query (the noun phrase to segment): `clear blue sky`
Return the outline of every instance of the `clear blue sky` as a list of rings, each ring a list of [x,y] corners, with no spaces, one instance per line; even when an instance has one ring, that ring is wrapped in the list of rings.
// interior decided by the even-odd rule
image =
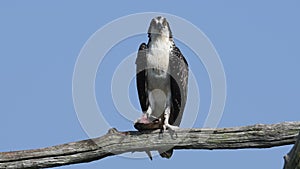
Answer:
[[[108,1],[104,4],[99,1],[92,1],[50,0],[46,1],[30,0],[25,1],[4,0],[0,2],[0,133],[0,151],[7,151],[29,149],[49,146],[89,138],[80,124],[74,108],[72,96],[72,79],[75,63],[81,49],[90,36],[104,25],[117,18],[131,14],[143,12],[160,12],[173,14],[188,20],[204,32],[211,41],[218,52],[223,64],[227,79],[227,95],[226,106],[221,120],[218,127],[240,126],[261,123],[274,123],[300,120],[299,98],[300,94],[300,52],[299,48],[300,30],[299,18],[300,14],[300,2],[296,0],[286,1],[232,1],[201,1],[192,3],[187,1],[176,2],[172,1]],[[148,159],[133,159],[116,156],[85,164],[66,166],[61,168],[139,168],[167,167],[180,168],[184,167],[205,168],[282,168],[284,155],[290,150],[291,146],[286,146],[271,149],[231,150],[217,150],[212,151],[202,150],[175,151],[171,160],[156,158],[152,161]],[[104,60],[103,66],[99,68],[96,80],[96,96],[104,115],[112,126],[122,130],[133,130],[132,122],[119,115],[113,104],[110,92],[102,93],[110,89],[111,76],[117,66],[106,66],[115,65],[128,55],[136,50],[139,44],[148,39],[145,34],[116,45]],[[203,94],[201,98],[200,111],[207,112],[210,97],[207,91],[209,83],[202,65],[202,73],[195,73],[201,63],[197,65],[193,61],[193,57],[189,57],[190,52],[184,44],[178,43],[194,71]],[[133,105],[138,105],[133,83],[129,92]],[[201,128],[206,115],[200,113],[194,125]],[[127,55],[122,56],[123,51]],[[187,112],[184,116],[190,116]]]

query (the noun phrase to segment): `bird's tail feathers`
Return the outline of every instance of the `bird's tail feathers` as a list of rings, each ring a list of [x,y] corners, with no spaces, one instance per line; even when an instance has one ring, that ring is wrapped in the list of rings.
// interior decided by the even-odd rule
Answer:
[[[160,156],[163,158],[167,158],[167,159],[171,158],[171,157],[173,153],[173,149],[169,149],[171,150],[163,151],[164,152],[159,151]]]

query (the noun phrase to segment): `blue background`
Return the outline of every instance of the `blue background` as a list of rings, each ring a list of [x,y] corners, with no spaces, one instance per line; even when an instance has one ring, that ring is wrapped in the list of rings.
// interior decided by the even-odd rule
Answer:
[[[296,121],[300,119],[299,109],[300,83],[299,74],[300,70],[299,31],[300,2],[295,0],[287,1],[252,1],[244,2],[230,0],[226,1],[194,2],[184,1],[180,2],[168,1],[108,1],[104,3],[96,1],[75,1],[67,0],[37,1],[29,0],[25,1],[4,0],[0,1],[0,152],[43,147],[89,138],[83,130],[78,120],[73,106],[72,93],[72,78],[75,62],[82,47],[90,36],[101,27],[115,19],[130,14],[153,11],[173,14],[186,19],[203,31],[213,43],[222,60],[227,78],[227,97],[226,106],[219,127],[226,127],[239,126],[261,123],[271,124],[286,121]],[[291,145],[268,149],[232,150],[216,150],[212,151],[202,150],[175,151],[171,160],[156,158],[152,161],[148,159],[132,159],[121,157],[109,157],[105,159],[89,163],[66,166],[59,168],[121,168],[140,168],[167,167],[180,168],[184,167],[209,168],[283,168],[283,156],[290,150]],[[122,130],[133,130],[132,123],[117,115],[110,96],[100,94],[103,88],[96,87],[98,101],[107,99],[107,104],[103,104],[103,112],[108,119],[115,115],[114,120],[109,120],[112,126]],[[127,48],[120,46],[115,48],[119,59],[126,56],[136,50],[142,41],[147,41],[146,35],[130,39],[128,43],[122,43],[132,47]],[[111,79],[110,73],[103,73],[97,76],[96,85],[110,86],[110,81],[101,81],[101,78]],[[189,49],[182,44],[178,43],[188,61],[192,62]],[[203,101],[203,113],[208,107],[210,96],[204,92]],[[203,84],[203,90],[210,84],[203,70],[204,81],[198,78],[199,84]],[[206,115],[198,116],[195,126],[200,128]],[[138,105],[136,93],[130,93],[131,99],[134,105]],[[113,72],[115,67],[104,67],[106,72]],[[105,62],[109,65],[111,57],[106,57]],[[191,70],[196,69],[197,65],[191,63]],[[133,83],[130,91],[136,92]],[[127,55],[122,56],[121,48]]]

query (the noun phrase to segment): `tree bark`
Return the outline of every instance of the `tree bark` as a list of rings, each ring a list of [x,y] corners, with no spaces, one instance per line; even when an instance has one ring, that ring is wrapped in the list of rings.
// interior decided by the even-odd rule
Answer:
[[[289,153],[284,157],[285,161],[284,169],[300,169],[300,134],[299,132],[298,138],[295,144]]]
[[[0,168],[43,168],[59,166],[78,163],[88,162],[127,152],[147,151],[167,149],[171,148],[178,149],[232,149],[255,148],[270,148],[270,147],[287,145],[295,143],[300,129],[300,122],[285,122],[281,123],[268,125],[260,124],[242,127],[210,129],[206,128],[194,129],[180,129],[174,134],[167,132],[164,133],[162,138],[159,139],[159,131],[147,132],[127,131],[129,132],[119,132],[115,129],[110,129],[106,135],[97,138],[80,141],[44,148],[32,150],[28,150],[9,152],[4,152],[0,153]]]

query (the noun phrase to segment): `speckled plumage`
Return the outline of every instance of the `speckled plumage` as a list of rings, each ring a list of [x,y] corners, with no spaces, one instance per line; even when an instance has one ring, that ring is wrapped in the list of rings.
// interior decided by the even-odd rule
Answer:
[[[142,43],[139,48],[138,55],[136,61],[136,79],[139,98],[141,107],[144,114],[141,118],[136,121],[139,125],[135,125],[135,127],[140,126],[141,123],[145,123],[148,126],[154,126],[164,130],[168,128],[171,130],[177,128],[173,126],[179,126],[181,121],[187,97],[188,75],[188,66],[187,62],[179,49],[175,44],[172,38],[172,35],[169,24],[165,18],[159,16],[159,17],[152,19],[148,32],[149,38],[148,44]],[[160,153],[162,157],[170,158],[172,154],[172,150],[161,152]],[[139,129],[144,130],[145,126]],[[148,128],[153,130],[158,128]],[[159,121],[162,125],[157,124]]]

